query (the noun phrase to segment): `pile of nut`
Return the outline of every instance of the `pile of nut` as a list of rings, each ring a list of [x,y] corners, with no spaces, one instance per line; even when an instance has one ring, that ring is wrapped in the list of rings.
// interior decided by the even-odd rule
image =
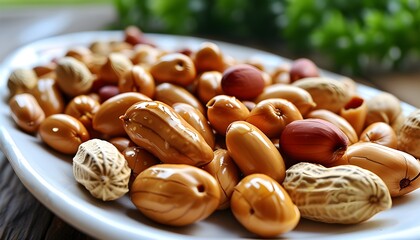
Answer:
[[[72,165],[75,179],[96,198],[106,201],[118,199],[128,193],[133,203],[142,214],[157,222],[173,226],[183,226],[205,219],[217,210],[230,209],[238,222],[251,232],[263,237],[274,237],[292,230],[297,226],[301,217],[328,223],[354,224],[367,220],[377,213],[391,208],[393,198],[412,192],[420,186],[420,109],[406,116],[402,113],[400,101],[391,94],[383,93],[368,99],[358,94],[355,83],[349,79],[332,79],[321,75],[316,65],[308,59],[300,59],[268,70],[264,62],[252,60],[239,60],[225,54],[216,43],[204,42],[195,49],[175,49],[170,51],[157,47],[137,27],[127,27],[122,41],[94,42],[89,46],[76,46],[47,64],[28,69],[14,69],[8,81],[11,115],[19,128],[37,137],[49,147],[61,153],[74,156]]]

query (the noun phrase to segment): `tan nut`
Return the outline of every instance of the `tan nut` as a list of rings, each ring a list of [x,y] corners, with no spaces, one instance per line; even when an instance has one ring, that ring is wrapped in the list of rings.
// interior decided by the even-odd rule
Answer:
[[[221,86],[222,73],[215,71],[208,71],[210,72],[205,72],[200,75],[197,80],[197,87],[196,89],[197,95],[201,102],[205,104],[212,98],[223,93]]]
[[[143,67],[139,66],[134,66],[129,70],[119,79],[118,86],[120,92],[138,92],[143,94],[151,98],[155,95],[155,83],[153,78],[148,71],[146,71]]]
[[[156,82],[160,83],[165,82],[171,83],[183,86],[187,86],[193,82],[196,76],[196,71],[195,66],[191,58],[183,54],[179,53],[170,53],[160,57],[158,61],[153,65],[151,66],[150,71],[152,75]]]
[[[37,131],[40,124],[45,119],[45,115],[42,109],[39,105],[35,98],[31,94],[25,93],[19,93],[21,94],[16,94],[10,99],[9,104],[11,112],[11,116],[16,124],[25,131],[29,133],[34,133]]]
[[[225,66],[224,65],[223,55],[221,50],[217,44],[210,42],[203,42],[199,47],[199,48],[195,53],[193,57],[193,60],[197,70],[197,72],[214,71],[222,72],[223,71]]]
[[[402,124],[398,133],[398,149],[399,149],[413,155],[420,160],[420,110],[418,109],[408,115],[404,122]]]
[[[50,116],[50,115],[59,113],[63,113],[65,106],[65,102],[63,94],[56,83],[55,79],[48,78],[43,79],[39,79],[36,85],[30,92],[37,100],[39,104],[43,110],[46,116]]]
[[[92,85],[93,81],[93,77],[86,65],[72,57],[65,57],[60,59],[55,70],[57,76],[56,81],[60,89],[67,95],[71,97],[87,93],[90,89]]]
[[[113,53],[109,54],[105,63],[101,68],[99,74],[99,78],[100,78],[107,82],[114,84],[118,84],[119,79],[129,70],[133,67],[132,63],[129,59],[129,58],[124,55],[120,53]]]
[[[392,148],[396,149],[397,147],[397,136],[395,132],[391,126],[383,122],[375,122],[370,125],[364,129],[365,130],[361,133],[359,141],[362,142],[370,142],[386,146]]]
[[[10,94],[10,96],[12,96],[19,93],[23,93],[27,92],[36,86],[37,80],[37,76],[33,70],[31,69],[18,68],[18,69],[13,70],[8,79],[7,86],[9,90]]]

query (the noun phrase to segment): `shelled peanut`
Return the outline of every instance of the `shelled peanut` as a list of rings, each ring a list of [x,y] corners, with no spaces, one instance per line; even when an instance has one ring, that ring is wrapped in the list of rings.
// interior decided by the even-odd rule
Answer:
[[[87,152],[91,159],[102,159],[110,171],[96,172],[96,179],[119,176],[121,171],[124,188],[131,187],[130,199],[145,215],[158,222],[176,226],[191,224],[205,218],[218,209],[235,209],[238,220],[250,231],[260,236],[274,236],[293,230],[300,217],[293,203],[280,201],[281,206],[268,204],[255,221],[262,223],[251,226],[247,222],[254,214],[243,214],[245,207],[240,197],[251,193],[262,199],[269,192],[252,188],[252,176],[260,176],[260,184],[275,182],[270,189],[273,199],[289,199],[290,191],[281,189],[288,168],[303,162],[311,162],[330,167],[338,165],[357,165],[370,173],[363,176],[369,180],[380,178],[386,183],[385,194],[401,196],[420,187],[420,165],[416,149],[407,145],[411,142],[418,143],[420,136],[409,131],[420,121],[419,114],[404,116],[398,99],[389,94],[381,94],[370,99],[353,92],[354,83],[350,80],[342,81],[324,76],[312,61],[300,59],[278,67],[248,59],[235,59],[227,55],[214,43],[206,42],[194,49],[165,49],[157,47],[137,29],[131,28],[125,31],[124,41],[94,42],[88,47],[73,48],[50,63],[30,69],[14,71],[9,78],[10,104],[13,119],[22,130],[35,134],[48,146],[62,153],[76,156],[72,164],[80,169],[96,167],[91,161],[76,161]],[[96,150],[84,141],[107,141],[116,146],[109,158],[104,157],[96,144]],[[113,190],[102,186],[98,180],[98,190],[91,195],[104,200],[112,200],[124,195],[124,190],[116,194],[100,192]],[[289,225],[275,225],[283,218],[275,218],[269,214],[281,211],[290,219]],[[340,211],[330,205],[331,199],[326,198],[316,211]],[[396,150],[382,150],[379,144],[405,151],[400,158],[393,158]],[[310,187],[302,185],[306,194],[313,194],[321,184]],[[169,209],[174,207],[181,209],[166,215],[155,211],[162,209]],[[121,159],[122,155],[127,164],[112,165],[114,158]],[[357,188],[365,197],[370,195],[371,188]],[[318,166],[308,164],[307,171],[318,171]],[[131,178],[123,171],[118,167],[130,168]],[[181,211],[192,205],[196,206],[185,215]],[[384,168],[397,166],[392,175]],[[347,171],[350,177],[358,178],[353,171]],[[366,216],[354,222],[366,221],[371,216]],[[264,223],[281,227],[277,231]],[[304,181],[317,180],[313,175]],[[400,178],[389,183],[393,175]],[[153,186],[161,186],[163,190],[159,192]],[[329,191],[328,186],[323,185],[323,191]],[[197,178],[206,171],[204,179]],[[375,167],[372,161],[383,167]],[[344,214],[336,213],[337,219]],[[172,196],[178,200],[171,203]]]

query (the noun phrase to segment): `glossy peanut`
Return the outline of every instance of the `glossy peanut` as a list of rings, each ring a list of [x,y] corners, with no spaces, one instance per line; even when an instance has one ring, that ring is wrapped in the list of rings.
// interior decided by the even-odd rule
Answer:
[[[157,62],[151,66],[150,71],[151,74],[155,80],[155,81],[159,83],[166,82],[172,83],[183,86],[187,86],[193,82],[196,76],[196,71],[195,66],[191,58],[183,54],[179,53],[171,53],[161,56]]]
[[[196,130],[169,106],[161,102],[155,101],[143,101],[135,104],[129,108],[121,118],[124,128],[130,139],[139,146],[144,148],[160,159],[163,163],[172,163],[187,164],[196,166],[200,166],[209,163],[213,158],[213,150],[206,142],[199,132]]]
[[[87,130],[80,121],[75,118],[65,114],[53,114],[44,119],[44,121],[40,124],[38,132],[40,137],[42,141],[52,148],[56,150],[61,153],[68,154],[75,154],[77,151],[80,144],[90,139],[89,134]]]
[[[224,63],[222,51],[220,49],[217,44],[210,42],[203,42],[199,47],[199,48],[195,53],[193,59],[195,65],[197,70],[197,72],[214,71],[222,72],[224,69]]]
[[[260,101],[251,111],[249,115],[246,119],[246,121],[252,124],[261,130],[267,137],[272,138],[279,138],[284,127],[291,122],[297,120],[303,119],[301,114],[294,104],[287,100],[278,98],[274,98]]]
[[[173,226],[185,226],[197,222],[206,218],[214,212],[219,204],[220,196],[219,188],[215,179],[208,173],[202,169],[187,165],[181,164],[161,164],[150,167],[139,174],[133,183],[131,190],[131,199],[134,204],[144,215],[153,220],[160,223]]]
[[[345,155],[349,164],[359,166],[372,172],[379,176],[386,184],[392,197],[404,195],[413,191],[420,187],[420,161],[407,153],[381,145],[369,142],[365,142],[363,143],[357,143],[350,146],[347,150]]]
[[[204,72],[200,74],[197,80],[197,87],[196,89],[197,95],[200,101],[205,104],[212,98],[223,93],[221,86],[222,73],[215,71],[207,71],[209,72]]]
[[[76,118],[77,119],[88,129],[92,129],[92,121],[93,117],[98,111],[100,107],[100,103],[96,100],[86,95],[79,95],[71,100],[67,105],[64,112],[66,114]]]
[[[40,124],[45,119],[45,115],[42,109],[39,105],[35,98],[31,94],[25,93],[19,93],[21,94],[16,94],[9,100],[9,104],[11,112],[11,116],[14,121],[20,128],[29,133],[33,133],[37,131]]]
[[[267,175],[279,182],[282,182],[285,176],[285,165],[282,157],[279,152],[267,136],[256,127],[249,123],[244,121],[235,121],[228,127],[226,135],[226,144],[229,154],[241,171],[246,176],[255,173],[262,173]]]
[[[113,137],[115,138],[110,138],[108,141],[112,144],[121,152],[122,152],[127,148],[135,146],[135,143],[131,141],[128,137]]]
[[[370,125],[361,133],[359,141],[362,142],[371,142],[386,146],[392,148],[396,149],[397,147],[397,136],[395,132],[391,126],[383,122],[377,122]]]
[[[206,118],[199,110],[188,104],[184,103],[176,103],[172,105],[172,107],[176,113],[177,113],[188,123],[201,134],[209,146],[213,149],[215,145],[215,137],[213,131]]]
[[[325,109],[319,109],[309,112],[306,116],[306,118],[321,119],[325,120],[337,126],[348,138],[350,142],[350,144],[356,143],[358,140],[358,136],[356,132],[350,123],[342,117],[337,114]]]
[[[235,187],[231,200],[231,206],[232,212],[236,219],[249,231],[265,238],[276,237],[292,230],[296,227],[300,219],[300,214],[299,209],[295,206],[290,197],[283,187],[275,180],[263,174],[251,174],[242,179],[239,184]]]
[[[232,122],[242,120],[244,121],[249,115],[249,111],[247,107],[240,101],[234,97],[232,97],[225,95],[218,95],[211,99],[207,104],[207,117],[211,125],[216,132],[224,136],[228,127]]]
[[[132,175],[134,179],[143,171],[149,167],[153,166],[160,163],[159,159],[144,149],[140,147],[136,146],[130,146],[123,150],[122,153],[127,162],[127,163],[129,167],[132,171]]]
[[[299,110],[303,117],[317,105],[313,100],[310,94],[305,90],[301,88],[295,86],[282,84],[274,84],[264,88],[263,92],[255,99],[255,103],[271,98],[282,98],[292,102]]]
[[[62,93],[59,89],[54,79],[47,78],[45,79],[39,79],[36,85],[30,92],[37,100],[39,104],[43,110],[46,116],[50,116],[50,115],[59,113],[63,113],[65,106],[65,101]]]
[[[140,101],[147,101],[151,99],[144,95],[140,93],[134,92],[127,92],[115,96],[102,103],[99,109],[93,117],[92,123],[93,129],[107,135],[114,136],[122,136],[126,135],[123,125],[120,120],[120,116],[124,115],[127,109],[134,104]]]
[[[179,102],[188,104],[199,110],[201,113],[205,114],[205,110],[203,106],[199,100],[192,94],[184,88],[170,83],[161,83],[163,84],[159,84],[156,88],[154,99],[155,100],[163,102],[171,106],[176,103],[180,103]]]
[[[227,150],[223,149],[218,149],[214,151],[214,157],[212,161],[202,168],[209,173],[215,178],[218,183],[220,190],[220,200],[218,208],[219,210],[223,209],[227,209],[230,205],[230,200],[234,190],[234,188],[239,182],[241,178],[241,173],[239,169],[234,162],[230,156]]]
[[[234,96],[241,100],[251,100],[257,97],[263,90],[265,86],[265,82],[263,76],[262,71],[248,64],[238,64],[228,68],[224,71],[222,76],[221,85],[223,92],[227,95]]]
[[[350,124],[353,128],[359,137],[361,133],[365,127],[365,122],[367,114],[367,106],[366,101],[362,98],[358,96],[353,96],[345,105],[341,110],[340,109],[339,115],[349,122]]]
[[[119,80],[118,85],[120,92],[139,92],[151,98],[154,96],[155,90],[155,83],[153,78],[148,71],[146,71],[143,67],[139,66],[134,66],[124,74]]]

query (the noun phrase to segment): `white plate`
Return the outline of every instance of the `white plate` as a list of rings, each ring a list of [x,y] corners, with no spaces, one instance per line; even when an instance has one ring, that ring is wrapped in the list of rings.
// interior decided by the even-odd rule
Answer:
[[[19,178],[30,192],[47,207],[60,217],[82,231],[94,237],[101,239],[120,239],[205,238],[257,238],[239,225],[228,211],[217,212],[205,220],[187,227],[170,227],[157,224],[147,219],[136,209],[127,196],[114,202],[102,202],[91,197],[87,191],[75,182],[72,173],[71,158],[57,153],[48,149],[35,137],[24,133],[17,129],[11,118],[7,100],[8,93],[6,82],[11,70],[17,67],[31,67],[40,63],[49,61],[55,56],[62,56],[67,48],[77,45],[86,45],[95,40],[122,40],[122,32],[86,32],[60,36],[35,42],[19,49],[4,61],[0,69],[0,93],[3,98],[1,102],[0,131],[1,149],[9,160]],[[305,220],[301,221],[295,230],[279,237],[291,239],[317,238],[326,239],[348,238],[355,239],[388,239],[415,238],[420,236],[420,223],[418,216],[420,197],[420,191],[416,191],[403,197],[394,200],[392,209],[378,214],[371,219],[361,224],[348,226],[324,224]],[[271,65],[275,65],[287,60],[272,54],[244,47],[220,42],[216,42],[224,52],[239,59],[246,59],[252,56],[258,58]],[[185,47],[196,48],[205,40],[197,38],[165,35],[147,34],[158,46],[167,49],[179,49]],[[359,84],[358,89],[362,96],[373,96],[380,91]],[[404,102],[403,107],[406,114],[416,109]]]

